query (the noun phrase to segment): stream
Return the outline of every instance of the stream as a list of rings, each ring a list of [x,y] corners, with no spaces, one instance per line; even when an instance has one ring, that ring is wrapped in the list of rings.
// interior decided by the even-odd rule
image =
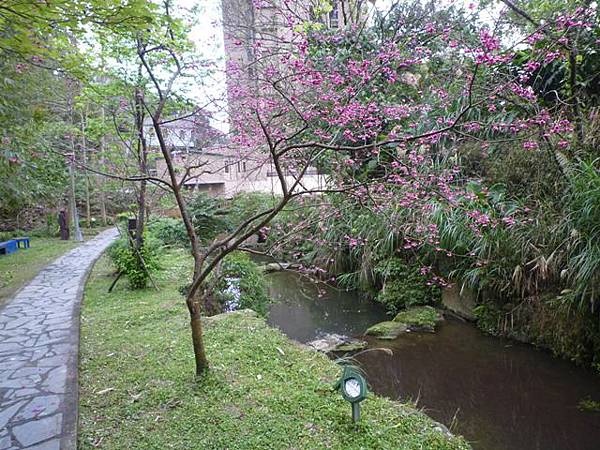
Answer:
[[[531,346],[485,335],[471,324],[454,319],[446,319],[435,333],[408,333],[391,342],[367,338],[370,348],[383,347],[393,350],[393,356],[375,351],[363,353],[356,358],[366,374],[369,385],[374,392],[401,401],[413,401],[431,417],[449,427],[454,433],[463,435],[476,450],[600,450],[600,412],[579,411],[578,402],[586,398],[600,400],[600,377]],[[275,301],[271,306],[268,321],[293,339],[305,343],[332,333],[359,338],[369,326],[388,317],[381,306],[354,293],[316,285],[307,279],[290,272],[278,272],[268,275],[270,293]]]

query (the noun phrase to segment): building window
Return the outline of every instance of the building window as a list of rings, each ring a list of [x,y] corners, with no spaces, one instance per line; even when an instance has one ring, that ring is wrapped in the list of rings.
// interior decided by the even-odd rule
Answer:
[[[226,173],[230,173],[230,162],[227,160],[225,160],[224,171]]]
[[[241,164],[238,160],[237,165],[237,172],[239,173],[241,170]]]
[[[244,172],[246,172],[247,168],[246,169],[246,164],[245,160],[242,164],[243,173]]]

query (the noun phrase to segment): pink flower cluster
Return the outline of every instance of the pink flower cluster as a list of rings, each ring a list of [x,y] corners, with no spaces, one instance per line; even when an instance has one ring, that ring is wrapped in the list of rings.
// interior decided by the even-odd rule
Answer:
[[[364,245],[367,243],[367,239],[356,237],[357,238],[347,235],[343,236],[346,240],[349,248],[352,250],[356,248]]]

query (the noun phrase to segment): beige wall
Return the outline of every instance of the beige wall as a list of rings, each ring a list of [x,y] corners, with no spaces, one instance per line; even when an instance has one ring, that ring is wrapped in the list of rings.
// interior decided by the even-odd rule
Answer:
[[[179,154],[173,157],[179,182],[185,174],[187,168],[202,165],[201,167],[191,170],[186,185],[189,189],[196,189],[207,192],[213,195],[230,197],[242,192],[260,192],[282,195],[281,183],[267,157],[259,154],[247,155],[241,155],[231,152],[227,154],[207,151],[200,155],[196,153],[184,154]],[[326,182],[325,177],[316,173],[316,169],[312,168],[303,176],[301,185],[297,190],[312,190],[325,188]],[[160,158],[156,160],[157,174],[160,178],[169,179],[164,159]],[[291,174],[284,178],[289,188],[296,180]]]

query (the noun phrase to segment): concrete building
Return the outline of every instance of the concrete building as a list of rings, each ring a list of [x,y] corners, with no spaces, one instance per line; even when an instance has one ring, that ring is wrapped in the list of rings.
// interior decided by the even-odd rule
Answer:
[[[251,93],[257,74],[257,67],[264,62],[264,49],[269,47],[278,48],[285,45],[290,39],[289,18],[297,23],[310,21],[319,23],[328,28],[334,29],[347,27],[364,19],[368,12],[367,3],[374,3],[374,0],[330,0],[330,8],[323,8],[324,0],[222,0],[222,10],[225,56],[228,68],[227,83],[230,116],[236,112],[236,102],[231,94],[236,85],[248,87]],[[259,58],[256,53],[263,53]]]
[[[180,152],[199,149],[206,146],[211,146],[223,141],[224,135],[222,132],[212,127],[207,114],[202,111],[198,111],[188,114],[182,114],[179,116],[163,120],[161,127],[165,141],[170,149],[174,152]],[[151,123],[148,119],[144,127],[148,146],[155,149],[159,146],[158,140]]]
[[[242,192],[260,192],[282,195],[281,183],[269,156],[258,149],[240,149],[229,145],[222,133],[210,126],[206,117],[201,114],[186,116],[180,119],[166,120],[163,125],[163,132],[174,163],[179,182],[184,178],[183,184],[186,189],[209,193],[210,195],[230,197]],[[298,190],[324,188],[325,180],[314,168],[309,168],[302,178],[302,183],[298,186]],[[165,159],[157,156],[152,174],[165,179],[169,178]],[[158,141],[149,122],[146,127],[147,143],[152,151],[158,151]],[[291,187],[296,181],[297,174],[293,169],[287,168],[284,181]]]
[[[375,0],[332,0],[330,4],[331,8],[323,8],[324,2],[320,0],[301,0],[283,2],[283,0],[222,0],[222,9],[225,50],[227,60],[248,68],[255,60],[255,45],[258,41],[263,45],[269,45],[269,41],[277,45],[281,45],[289,35],[287,19],[291,18],[297,22],[311,21],[320,23],[329,28],[344,28],[365,18],[367,13],[367,5]]]

